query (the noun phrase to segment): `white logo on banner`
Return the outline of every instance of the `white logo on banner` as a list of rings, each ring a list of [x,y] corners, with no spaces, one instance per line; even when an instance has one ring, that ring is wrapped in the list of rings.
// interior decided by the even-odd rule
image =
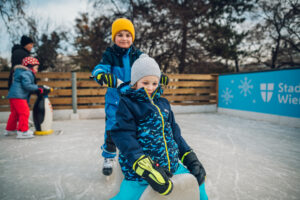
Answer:
[[[231,100],[234,96],[230,93],[233,91],[229,90],[229,88],[226,88],[225,92],[223,89],[223,94],[220,96],[224,99],[223,100],[227,106],[230,102],[231,104]]]
[[[261,96],[264,102],[269,102],[271,100],[274,88],[274,83],[261,83],[260,86]]]
[[[241,83],[242,84],[237,87],[241,89],[241,92],[239,93],[244,93],[244,96],[247,96],[248,93],[251,94],[250,89],[253,89],[253,85],[249,84],[251,83],[251,80],[248,81],[247,79],[249,78],[245,77],[243,82],[243,80],[240,81]]]

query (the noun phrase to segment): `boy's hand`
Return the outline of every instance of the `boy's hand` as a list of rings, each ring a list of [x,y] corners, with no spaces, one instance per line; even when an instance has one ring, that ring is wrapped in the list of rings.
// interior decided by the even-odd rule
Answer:
[[[101,72],[103,73],[99,73],[96,78],[97,82],[102,86],[104,85],[102,84],[107,84],[108,87],[115,88],[117,87],[117,78],[114,74],[108,73]]]
[[[188,169],[197,179],[199,186],[204,182],[206,176],[206,172],[203,166],[198,159],[195,153],[193,152],[187,152],[189,153],[185,156],[183,156],[182,161],[183,163]]]
[[[160,83],[162,85],[168,85],[169,81],[169,79],[167,75],[163,74],[161,74]]]
[[[134,163],[133,168],[136,173],[145,179],[154,190],[158,192],[162,195],[167,195],[171,192],[173,188],[173,184],[169,178],[169,177],[173,176],[171,172],[166,173],[166,170],[161,167],[156,163],[153,162],[150,157],[143,155]]]

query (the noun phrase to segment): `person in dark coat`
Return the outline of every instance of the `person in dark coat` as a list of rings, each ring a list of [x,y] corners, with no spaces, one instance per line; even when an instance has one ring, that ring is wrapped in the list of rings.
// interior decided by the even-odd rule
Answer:
[[[17,44],[12,47],[11,66],[11,67],[8,84],[8,88],[10,88],[12,83],[13,76],[14,70],[14,66],[23,64],[22,63],[22,61],[25,57],[29,57],[34,44],[33,40],[29,37],[24,35],[21,37],[20,44]]]

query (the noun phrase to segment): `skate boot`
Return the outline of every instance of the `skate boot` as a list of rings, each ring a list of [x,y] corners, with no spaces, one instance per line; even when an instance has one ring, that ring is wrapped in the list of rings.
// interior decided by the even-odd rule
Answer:
[[[34,131],[28,130],[24,132],[20,131],[17,131],[17,137],[15,138],[20,139],[29,139],[34,137],[33,132]]]
[[[104,158],[104,160],[102,172],[105,176],[110,176],[112,174],[113,168],[114,159],[112,158]]]
[[[4,136],[10,136],[17,135],[17,130],[12,130],[14,131],[10,130],[5,130],[4,132]]]

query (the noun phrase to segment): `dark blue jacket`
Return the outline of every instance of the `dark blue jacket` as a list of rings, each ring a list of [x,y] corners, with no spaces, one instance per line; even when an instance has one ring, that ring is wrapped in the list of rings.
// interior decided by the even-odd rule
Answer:
[[[118,77],[121,81],[126,82],[130,81],[131,77],[131,67],[133,62],[143,53],[132,45],[129,49],[121,48],[114,44],[112,47],[108,47],[104,53],[102,58],[99,64],[93,70],[92,74],[95,78],[100,73],[104,72],[105,73],[112,73]],[[119,101],[119,95],[116,88],[108,88],[105,97],[105,108],[107,120],[106,123],[106,130],[110,130],[115,120],[115,114]]]
[[[183,155],[185,153],[191,150],[181,135],[180,129],[178,125],[175,121],[173,112],[167,99],[159,97],[162,93],[162,90],[159,86],[150,99],[143,87],[138,90],[128,89],[121,97],[116,115],[116,122],[111,131],[112,138],[120,152],[119,153],[119,162],[124,175],[127,180],[141,181],[143,179],[133,171],[132,167],[134,162],[144,154],[151,157],[152,160],[156,162],[161,166],[169,170],[173,173],[177,170],[179,160]]]

